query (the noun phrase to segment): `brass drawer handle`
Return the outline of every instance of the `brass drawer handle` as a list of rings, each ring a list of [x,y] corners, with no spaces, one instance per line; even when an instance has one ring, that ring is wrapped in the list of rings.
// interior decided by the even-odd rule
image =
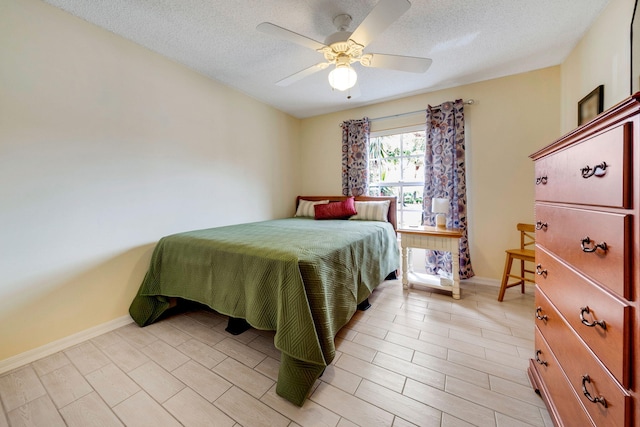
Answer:
[[[547,222],[537,221],[535,225],[535,229],[538,230],[542,230],[542,229],[546,230],[548,226]]]
[[[542,268],[542,266],[541,264],[537,264],[536,267],[536,274],[539,275],[543,276],[545,279],[547,276],[547,270]]]
[[[536,352],[535,357],[535,361],[539,364],[545,366],[549,365],[548,364],[548,362],[540,359],[539,356],[542,352],[539,348]]]
[[[581,240],[581,248],[583,252],[588,253],[593,253],[599,248],[606,252],[608,249],[606,242],[602,242],[597,244],[593,241],[587,236]],[[590,247],[584,246],[586,245],[590,245]]]
[[[589,165],[581,169],[582,177],[586,179],[591,177],[594,176],[598,177],[603,176],[606,174],[606,170],[607,166],[606,162],[602,162],[601,164],[597,165],[595,165],[592,169]]]
[[[588,374],[586,374],[582,376],[582,391],[586,398],[590,401],[594,403],[598,403],[602,404],[606,409],[608,407],[607,403],[604,397],[601,396],[597,397],[593,397],[589,392],[586,387],[586,383],[592,383]]]
[[[548,316],[546,315],[541,315],[542,309],[539,305],[536,309],[536,313],[535,315],[536,319],[541,320],[546,322],[548,320]]]
[[[584,314],[590,314],[590,309],[587,305],[586,307],[582,307],[580,313],[580,319],[583,324],[589,327],[592,327],[599,326],[603,329],[606,330],[606,322],[603,320],[597,321],[599,320],[595,320],[591,322],[590,322],[584,318]]]
[[[536,185],[545,185],[547,182],[547,176],[544,176],[536,178]]]

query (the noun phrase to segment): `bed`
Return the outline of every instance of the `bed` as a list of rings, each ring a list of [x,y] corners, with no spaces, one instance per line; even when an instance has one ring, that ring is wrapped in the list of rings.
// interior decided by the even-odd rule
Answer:
[[[334,337],[352,317],[358,306],[362,308],[371,292],[399,267],[399,254],[396,237],[396,199],[392,197],[357,197],[354,202],[359,214],[346,219],[316,219],[307,215],[316,208],[313,204],[327,204],[325,208],[349,201],[347,197],[297,197],[295,217],[186,232],[163,237],[154,250],[149,269],[128,311],[138,325],[145,326],[159,319],[178,300],[194,301],[203,304],[233,320],[238,319],[255,328],[275,331],[274,345],[282,352],[276,392],[299,407],[303,404],[313,384],[335,357]],[[372,207],[376,208],[372,214],[363,214]],[[387,208],[381,215],[380,206]]]

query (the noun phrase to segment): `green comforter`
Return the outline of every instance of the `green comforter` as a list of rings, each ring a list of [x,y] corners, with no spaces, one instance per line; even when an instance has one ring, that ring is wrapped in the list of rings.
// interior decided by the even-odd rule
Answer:
[[[302,405],[315,381],[335,356],[334,336],[355,313],[357,304],[363,301],[385,277],[400,266],[395,232],[389,223],[369,221],[329,220],[318,221],[307,218],[290,218],[186,232],[161,238],[154,251],[149,269],[130,308],[131,317],[141,326],[155,322],[169,306],[169,297],[177,297],[202,303],[223,314],[245,319],[253,328],[276,331],[274,344],[281,352],[281,362],[276,393],[298,405]]]

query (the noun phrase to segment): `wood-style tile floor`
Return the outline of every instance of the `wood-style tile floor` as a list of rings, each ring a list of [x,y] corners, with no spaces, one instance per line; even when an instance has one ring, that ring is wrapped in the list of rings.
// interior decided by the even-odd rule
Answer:
[[[275,387],[280,355],[273,345],[273,333],[252,329],[236,337],[225,333],[226,317],[204,310],[181,313],[144,328],[130,324],[0,376],[0,426],[161,426],[368,426],[529,426],[550,427],[552,423],[541,399],[531,390],[526,373],[529,358],[533,355],[534,300],[532,287],[523,296],[517,288],[508,290],[503,303],[497,302],[498,287],[462,283],[462,300],[454,301],[449,295],[422,290],[403,290],[398,280],[384,282],[370,297],[371,309],[357,313],[337,337],[337,356],[315,386],[304,407],[296,407],[275,394]]]

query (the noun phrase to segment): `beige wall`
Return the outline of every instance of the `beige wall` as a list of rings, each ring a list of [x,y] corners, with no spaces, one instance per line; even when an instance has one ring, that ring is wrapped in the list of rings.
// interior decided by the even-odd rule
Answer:
[[[562,98],[561,111],[562,115],[561,128],[563,134],[577,127],[577,103],[599,85],[604,85],[604,110],[611,107],[630,95],[630,28],[635,0],[610,0],[608,5],[567,58],[561,66],[561,78]]]
[[[468,207],[470,250],[474,269],[477,277],[498,280],[502,273],[505,249],[518,244],[516,222],[533,222],[533,163],[527,156],[559,136],[560,124],[560,67],[552,67],[536,71],[435,92],[302,120],[301,132],[301,172],[303,192],[310,194],[335,194],[341,192],[341,135],[340,122],[365,116],[374,118],[414,111],[449,100],[460,99],[475,99],[478,103],[465,107],[467,162]],[[422,123],[425,116],[418,114],[400,119],[373,122],[372,130]]]
[[[291,215],[299,188],[297,177],[299,120],[231,90],[140,47],[37,0],[1,0],[0,11],[0,249],[0,360],[124,316],[147,268],[153,246],[162,235],[182,231]]]

